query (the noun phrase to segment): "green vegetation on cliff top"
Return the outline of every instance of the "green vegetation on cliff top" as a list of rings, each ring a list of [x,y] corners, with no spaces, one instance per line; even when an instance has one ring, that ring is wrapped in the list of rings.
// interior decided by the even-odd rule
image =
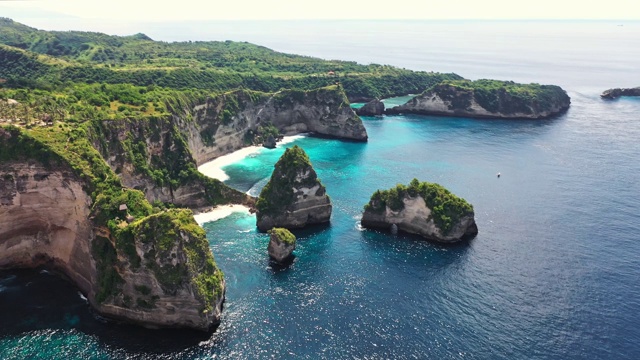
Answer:
[[[91,197],[93,201],[91,212],[94,223],[97,228],[108,229],[115,244],[115,248],[110,240],[99,234],[92,245],[92,253],[97,262],[98,280],[97,302],[101,303],[119,294],[123,280],[116,269],[120,261],[118,255],[128,259],[133,270],[144,264],[158,275],[159,280],[166,279],[181,281],[184,277],[175,276],[176,272],[160,266],[155,268],[152,263],[142,263],[135,250],[136,242],[141,241],[143,235],[153,235],[159,251],[166,249],[168,243],[179,244],[179,233],[188,234],[184,249],[187,255],[186,268],[200,298],[207,302],[203,310],[207,310],[213,297],[221,292],[220,283],[223,274],[216,267],[203,231],[195,222],[190,210],[171,210],[164,212],[150,205],[141,191],[123,188],[120,180],[89,141],[88,126],[81,124],[68,124],[60,123],[55,126],[35,127],[29,130],[11,126],[0,126],[0,162],[27,161],[37,161],[53,169],[69,169],[82,182],[84,189]],[[159,227],[148,232],[141,230],[141,224],[152,222]],[[130,225],[124,221],[125,215],[130,215],[139,220]],[[126,204],[128,209],[126,213],[119,210],[120,204]]]
[[[296,236],[287,229],[283,228],[273,228],[267,232],[269,233],[267,234],[274,235],[278,240],[278,241],[282,242],[288,245],[294,245],[296,242]]]
[[[503,81],[486,79],[474,80],[476,81],[457,79],[459,80],[447,80],[435,85],[425,92],[435,91],[446,99],[453,101],[456,108],[465,108],[469,106],[473,94],[479,105],[492,112],[515,113],[531,114],[532,110],[539,111],[548,111],[555,107],[561,107],[569,104],[570,99],[564,90],[560,87],[555,85],[525,84],[516,83],[512,81]],[[466,95],[458,93],[460,90],[467,91]]]
[[[276,214],[283,211],[296,200],[296,196],[292,188],[311,187],[320,182],[316,175],[309,158],[302,148],[296,145],[291,148],[287,148],[274,167],[274,170],[270,179],[261,192],[257,201],[256,205],[258,212],[257,216],[263,216],[269,214]],[[310,174],[305,177],[298,180],[298,176],[306,173]]]
[[[222,91],[241,87],[260,91],[273,92],[286,88],[312,89],[340,82],[350,99],[385,97],[417,93],[443,80],[462,78],[458,75],[427,72],[418,72],[385,65],[363,65],[348,61],[324,60],[316,58],[280,53],[264,47],[243,42],[224,41],[196,42],[169,42],[154,41],[141,34],[122,37],[90,32],[70,31],[63,32],[38,30],[15,22],[9,19],[0,18],[0,45],[0,70],[0,77],[7,80],[6,85],[14,87],[47,88],[58,88],[67,82],[102,83],[126,83],[141,86],[155,85],[177,89],[197,88],[212,91]]]
[[[467,215],[473,214],[473,206],[463,199],[458,197],[442,186],[436,183],[422,182],[414,178],[408,186],[399,184],[395,187],[388,190],[377,190],[372,196],[368,204],[365,205],[365,211],[382,212],[388,207],[394,211],[400,211],[404,209],[404,204],[403,200],[408,197],[415,197],[420,196],[424,199],[426,204],[431,210],[431,216],[436,224],[443,234],[447,234],[461,218]]]

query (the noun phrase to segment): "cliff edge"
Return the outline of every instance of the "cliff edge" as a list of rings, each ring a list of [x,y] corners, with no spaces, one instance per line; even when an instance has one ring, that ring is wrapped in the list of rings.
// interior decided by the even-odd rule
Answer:
[[[14,127],[0,127],[0,268],[29,268],[43,266],[59,270],[71,279],[85,295],[94,309],[106,317],[150,327],[174,327],[207,330],[219,322],[225,287],[222,273],[216,266],[203,230],[197,225],[190,210],[182,209],[165,210],[151,206],[140,191],[124,188],[117,177],[91,146],[82,127],[69,130],[51,127],[25,130]]]

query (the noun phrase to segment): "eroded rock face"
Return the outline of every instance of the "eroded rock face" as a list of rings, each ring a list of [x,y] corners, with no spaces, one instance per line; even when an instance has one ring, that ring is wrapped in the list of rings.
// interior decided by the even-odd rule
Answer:
[[[163,247],[136,234],[132,237],[133,252],[127,253],[127,243],[119,243],[105,227],[96,227],[91,218],[92,199],[84,190],[84,182],[65,166],[48,166],[32,161],[19,162],[0,163],[0,268],[29,268],[44,266],[59,270],[69,277],[87,297],[92,306],[104,316],[149,327],[183,327],[206,330],[219,321],[222,302],[224,298],[224,283],[221,272],[216,267],[202,231],[186,231],[176,228],[173,233],[150,227],[144,233],[148,237],[168,240]],[[106,279],[114,279],[111,289],[106,290]],[[141,221],[141,226],[152,221],[158,214]],[[201,285],[213,291],[201,292]],[[112,272],[105,276],[105,269]],[[137,260],[131,260],[134,253]]]
[[[192,328],[206,331],[213,325],[219,323],[222,304],[224,299],[225,285],[221,271],[215,265],[202,230],[187,231],[176,224],[175,217],[170,212],[191,212],[188,210],[171,210],[153,215],[133,223],[127,230],[130,235],[125,237],[133,241],[126,243],[120,243],[104,232],[97,240],[101,247],[108,247],[110,241],[117,241],[118,272],[112,276],[121,278],[111,291],[97,294],[96,308],[103,314],[109,317],[138,323],[148,327]],[[95,250],[94,255],[97,259],[99,268],[104,255]]]
[[[191,208],[201,208],[212,205],[205,195],[209,189],[201,182],[195,181],[175,187],[167,179],[158,183],[156,171],[173,167],[177,164],[191,164],[195,167],[221,156],[243,148],[249,144],[260,126],[271,125],[278,129],[283,136],[310,132],[318,135],[366,142],[367,134],[361,120],[350,107],[343,91],[338,86],[309,91],[286,90],[275,94],[269,94],[240,90],[218,95],[184,109],[175,109],[176,114],[155,119],[129,120],[107,120],[99,122],[99,132],[93,133],[92,142],[110,166],[120,177],[125,186],[143,191],[150,202],[161,201]],[[237,198],[236,203],[252,205],[252,198],[219,184],[226,198]],[[265,139],[264,146],[275,147],[275,139]],[[134,153],[139,161],[131,159]]]
[[[93,292],[96,274],[91,255],[91,240],[93,236],[93,226],[89,218],[91,199],[83,189],[83,182],[65,168],[49,169],[38,163],[16,163],[0,163],[0,268],[30,268],[44,265],[53,267],[65,273],[85,294]]]
[[[367,141],[368,135],[361,120],[350,107],[343,90],[337,87],[331,87],[308,91],[286,90],[273,94],[256,93],[240,90],[210,98],[203,104],[196,105],[193,109],[193,119],[186,117],[176,117],[178,125],[188,134],[186,138],[198,166],[202,164],[246,146],[248,136],[261,125],[270,124],[274,126],[284,135],[293,135],[301,133],[313,133],[317,135],[359,141]]]
[[[475,236],[478,232],[473,213],[463,217],[455,224],[451,230],[445,233],[438,227],[431,216],[432,211],[426,204],[425,200],[420,196],[413,197],[407,196],[402,199],[404,205],[403,209],[399,211],[394,211],[387,205],[382,212],[370,210],[366,210],[363,215],[361,222],[363,227],[389,230],[394,223],[399,230],[409,233],[420,235],[428,239],[444,243],[452,243],[457,242],[465,238]]]
[[[332,210],[332,205],[325,188],[319,181],[306,153],[298,145],[286,150],[284,154],[276,164],[274,171],[268,184],[264,187],[256,204],[257,208],[256,217],[259,230],[266,231],[274,227],[293,228],[301,228],[307,225],[324,223],[329,222]]]
[[[384,114],[385,106],[383,102],[378,99],[375,99],[367,103],[360,108],[355,110],[356,114],[360,116],[376,116]]]
[[[534,97],[524,100],[513,96],[506,91],[500,90],[494,90],[487,95],[483,93],[482,95],[478,94],[472,89],[445,84],[437,85],[412,99],[405,104],[388,109],[384,112],[390,114],[411,113],[429,115],[455,116],[481,118],[528,119],[541,119],[551,117],[565,112],[570,107],[570,99],[563,90],[558,87],[554,87],[554,94],[552,99]],[[494,98],[491,102],[484,101],[483,96]],[[492,105],[483,106],[484,103]]]
[[[271,258],[275,261],[281,263],[288,259],[291,255],[293,251],[296,247],[296,239],[294,235],[286,229],[282,228],[274,228],[269,231],[270,237],[270,241],[268,247],[268,253]]]
[[[623,96],[640,96],[640,87],[635,87],[637,88],[619,88],[609,89],[605,91],[600,96],[604,99],[616,99]]]

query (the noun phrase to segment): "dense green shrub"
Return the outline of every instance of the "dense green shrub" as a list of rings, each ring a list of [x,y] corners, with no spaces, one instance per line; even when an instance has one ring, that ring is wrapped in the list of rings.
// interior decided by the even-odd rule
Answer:
[[[431,216],[436,224],[444,234],[447,234],[462,217],[473,214],[473,207],[465,200],[456,196],[440,185],[435,183],[421,182],[417,179],[413,179],[408,186],[399,184],[395,187],[388,190],[377,190],[372,196],[368,204],[365,205],[365,211],[382,212],[388,207],[394,211],[401,211],[404,207],[403,199],[413,197],[420,196],[424,199],[426,204],[431,210]]]

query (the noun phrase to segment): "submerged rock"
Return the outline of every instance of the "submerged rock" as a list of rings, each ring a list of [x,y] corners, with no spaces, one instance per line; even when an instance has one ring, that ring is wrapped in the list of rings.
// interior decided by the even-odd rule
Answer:
[[[637,88],[619,88],[609,89],[605,91],[601,94],[601,98],[606,99],[616,99],[623,96],[640,96],[640,87],[635,87]]]
[[[360,108],[355,110],[356,114],[360,116],[376,116],[384,114],[385,107],[384,103],[378,99],[374,99],[374,100],[367,102],[364,106]]]
[[[474,218],[474,213],[472,205],[451,193],[440,185],[426,182],[420,182],[416,178],[407,186],[399,185],[389,190],[375,192],[366,206],[361,222],[363,227],[394,231],[394,229],[423,236],[427,239],[445,243],[451,243],[475,236],[478,231]]]
[[[299,228],[312,224],[329,223],[332,210],[332,205],[325,188],[319,180],[306,153],[298,145],[288,148],[276,164],[270,180],[263,189],[256,204],[257,210],[256,214],[257,226],[261,231],[266,231],[274,227]]]
[[[296,237],[288,230],[284,228],[273,228],[267,232],[270,234],[270,241],[268,247],[268,253],[271,258],[277,262],[281,263],[291,256],[292,252],[296,247]]]

